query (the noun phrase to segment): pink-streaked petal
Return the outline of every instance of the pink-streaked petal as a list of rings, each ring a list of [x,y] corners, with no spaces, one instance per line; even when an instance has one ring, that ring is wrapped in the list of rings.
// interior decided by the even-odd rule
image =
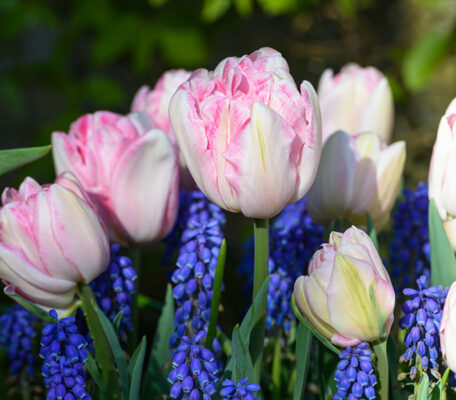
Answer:
[[[343,336],[338,333],[334,333],[334,334],[331,339],[331,342],[336,345],[342,347],[352,347],[357,345],[362,342],[358,339],[352,338],[347,338]]]

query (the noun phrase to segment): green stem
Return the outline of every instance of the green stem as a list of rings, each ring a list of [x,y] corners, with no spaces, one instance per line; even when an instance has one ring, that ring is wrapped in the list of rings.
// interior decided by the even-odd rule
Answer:
[[[373,349],[377,359],[377,369],[378,377],[380,385],[379,390],[380,400],[388,400],[389,380],[389,374],[387,352],[387,342],[386,340],[373,344]]]
[[[81,307],[84,313],[89,330],[94,343],[96,358],[98,364],[100,368],[103,383],[105,388],[107,389],[106,398],[118,398],[119,393],[121,393],[120,389],[117,385],[117,378],[114,366],[115,364],[111,349],[96,311],[94,307],[96,303],[93,293],[89,285],[84,283],[79,283],[78,288],[78,293],[81,300]],[[113,395],[108,396],[109,392]]]
[[[253,301],[257,295],[263,283],[266,279],[268,274],[269,254],[269,219],[254,219],[254,270]],[[254,367],[254,382],[259,384],[261,374],[265,332],[266,310],[267,295],[264,300],[258,313],[258,317],[252,332],[250,344],[250,351],[252,360]]]
[[[138,296],[140,292],[141,265],[141,247],[130,247],[128,250],[128,255],[132,262],[132,264],[136,271],[137,277],[136,282],[136,290],[133,295],[131,307],[132,315],[132,320],[133,330],[129,333],[128,338],[128,351],[130,355],[133,353],[137,346],[138,340],[138,326],[139,322],[138,301]]]
[[[221,295],[226,255],[226,242],[224,239],[220,248],[219,256],[217,262],[214,283],[211,305],[211,310],[209,323],[205,346],[208,349],[212,350],[212,346],[213,342],[215,336],[221,298]]]
[[[272,369],[273,399],[274,400],[281,400],[281,353],[280,338],[278,334],[275,341],[274,355]]]

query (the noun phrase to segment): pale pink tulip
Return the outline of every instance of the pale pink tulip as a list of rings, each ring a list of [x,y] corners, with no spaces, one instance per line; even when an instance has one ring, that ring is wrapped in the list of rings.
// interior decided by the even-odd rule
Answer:
[[[178,162],[177,151],[163,130],[151,129],[150,121],[144,114],[136,113],[126,117],[108,112],[99,112],[85,115],[71,125],[68,135],[62,132],[53,133],[52,138],[54,163],[57,172],[70,171],[76,175],[108,227],[113,240],[129,244],[139,244],[161,239],[172,229],[177,215],[178,189]]]
[[[395,293],[388,274],[371,240],[367,234],[353,226],[344,233],[331,232],[329,244],[323,244],[321,249],[315,253],[308,267],[308,276],[301,276],[295,281],[294,294],[296,303],[300,311],[319,332],[334,344],[340,346],[353,346],[363,341],[369,341],[384,340],[389,333],[394,317]]]
[[[278,214],[286,204],[297,201],[304,196],[314,179],[321,151],[321,135],[318,99],[311,85],[307,81],[301,84],[301,94],[289,72],[285,59],[275,49],[263,48],[247,56],[224,59],[213,72],[202,69],[195,71],[187,82],[181,85],[171,100],[170,107],[170,120],[186,163],[195,181],[208,198],[226,210],[243,213],[246,217],[269,218]]]
[[[454,372],[456,372],[456,343],[455,339],[456,331],[456,282],[451,285],[451,286],[447,295],[440,324],[440,341],[442,356],[448,367]]]
[[[326,141],[329,136],[340,129],[351,135],[355,135],[367,131],[377,132],[386,142],[390,141],[394,119],[394,107],[392,93],[388,81],[384,75],[374,67],[363,68],[356,64],[348,64],[337,74],[333,76],[333,71],[329,69],[324,71],[320,79],[318,91],[321,106],[323,141]]]
[[[108,268],[110,252],[107,232],[93,207],[86,201],[87,196],[75,177],[65,174],[59,176],[54,184],[41,186],[31,178],[26,178],[18,190],[7,188],[2,195],[3,206],[0,210],[0,277],[5,283],[9,292],[14,292],[44,308],[54,308],[60,310],[68,310],[73,306],[77,282],[90,282]]]
[[[446,111],[445,115],[441,118],[435,143],[433,149],[428,179],[429,187],[429,198],[434,200],[451,244],[456,251],[456,182],[456,99],[454,99]]]
[[[369,132],[351,136],[342,131],[337,131],[325,142],[320,163],[315,181],[307,196],[307,202],[310,215],[316,222],[327,223],[336,219],[346,219],[357,224],[366,222],[366,213],[370,214],[377,229],[380,230],[388,220],[397,195],[405,162],[405,142],[398,142],[387,146],[377,134]]]

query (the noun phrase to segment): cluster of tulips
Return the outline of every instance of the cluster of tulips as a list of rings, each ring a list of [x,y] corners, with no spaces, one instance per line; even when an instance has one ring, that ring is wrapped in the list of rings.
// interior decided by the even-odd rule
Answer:
[[[40,186],[33,178],[26,178],[18,190],[5,188],[0,209],[0,275],[7,294],[31,311],[48,311],[54,319],[72,318],[82,306],[95,347],[96,374],[88,368],[94,382],[103,381],[91,395],[81,389],[65,392],[62,383],[49,383],[48,399],[111,398],[102,392],[110,382],[103,359],[104,352],[110,353],[118,368],[113,374],[122,376],[122,358],[136,362],[139,353],[115,347],[95,304],[87,294],[93,281],[110,267],[110,242],[131,248],[162,240],[174,230],[180,207],[179,192],[200,190],[208,200],[226,211],[239,212],[253,220],[255,236],[252,303],[250,329],[234,328],[231,349],[224,349],[228,360],[224,371],[215,365],[212,357],[194,347],[202,343],[215,354],[214,335],[220,299],[221,284],[212,286],[199,301],[213,303],[205,330],[194,339],[178,332],[183,341],[160,368],[167,369],[172,364],[177,372],[169,374],[167,394],[174,399],[254,399],[262,393],[268,398],[265,380],[260,378],[264,367],[266,298],[264,288],[268,283],[269,219],[278,216],[287,205],[304,200],[313,222],[326,226],[326,238],[294,284],[294,293],[288,297],[300,325],[296,339],[294,388],[293,399],[301,399],[309,371],[302,367],[312,362],[318,340],[302,342],[305,332],[320,340],[323,346],[352,361],[337,365],[335,398],[388,398],[391,384],[386,347],[395,316],[396,294],[377,239],[391,226],[390,217],[400,194],[406,151],[404,141],[390,143],[394,119],[394,103],[388,80],[376,68],[348,64],[336,76],[329,69],[322,74],[317,93],[307,80],[297,87],[285,59],[274,49],[263,48],[245,56],[225,58],[212,72],[202,68],[192,72],[181,70],[166,72],[152,89],[145,86],[137,92],[128,116],[101,110],[78,118],[67,131],[52,133],[52,151],[57,178],[54,183]],[[440,122],[429,174],[429,195],[432,210],[437,210],[438,220],[431,220],[436,232],[447,232],[442,237],[431,232],[432,283],[451,286],[451,278],[438,280],[436,276],[453,276],[454,256],[450,244],[456,252],[456,100],[451,103]],[[449,368],[456,372],[456,286],[451,287],[441,316],[439,357]],[[430,384],[423,366],[414,394],[422,399],[436,386],[444,397],[445,380],[439,375]],[[131,375],[129,392],[109,395],[135,399],[135,375]],[[431,346],[432,327],[426,326],[426,346]],[[187,259],[180,267],[199,268]],[[182,325],[183,316],[176,313],[175,326]],[[182,295],[175,289],[174,297],[178,303]],[[223,265],[220,255],[215,275]],[[137,313],[136,295],[131,314]],[[221,245],[214,240],[218,257]],[[420,321],[420,305],[415,318]],[[448,262],[436,262],[446,256]],[[357,372],[359,357],[362,369]]]

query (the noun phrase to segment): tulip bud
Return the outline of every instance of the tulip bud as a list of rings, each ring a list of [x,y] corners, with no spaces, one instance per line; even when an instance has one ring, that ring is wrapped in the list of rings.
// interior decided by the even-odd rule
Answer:
[[[295,281],[294,296],[299,310],[319,332],[334,344],[343,347],[356,345],[363,341],[369,341],[384,340],[389,333],[394,316],[395,294],[388,274],[371,240],[367,234],[353,226],[343,233],[331,232],[329,244],[323,244],[321,249],[315,253],[309,265],[308,271],[309,275],[300,277]]]
[[[74,302],[76,286],[78,282],[90,282],[103,272],[108,266],[110,253],[107,232],[94,209],[85,200],[87,196],[75,177],[67,174],[58,177],[54,184],[41,186],[31,178],[26,178],[18,190],[7,188],[2,195],[3,207],[0,208],[0,277],[8,286],[8,291],[13,291],[44,308],[52,308],[63,310],[71,308]]]
[[[165,133],[156,129],[151,129],[151,123],[145,115],[140,113],[132,114],[127,117],[108,112],[98,112],[82,116],[71,127],[68,135],[62,132],[53,133],[52,138],[54,163],[57,172],[70,171],[76,175],[108,227],[112,240],[129,244],[138,244],[161,239],[172,229],[177,215],[178,187],[178,162],[177,151]]]
[[[377,132],[386,143],[390,140],[393,126],[394,114],[394,107],[392,93],[388,81],[384,75],[374,67],[363,68],[356,64],[348,64],[334,77],[332,69],[325,70],[320,79],[318,90],[322,115],[323,143],[327,140],[329,136],[338,130],[342,130],[352,135],[367,131]]]
[[[278,214],[286,204],[297,201],[304,196],[314,179],[321,151],[321,132],[318,100],[312,86],[304,81],[300,93],[290,74],[285,60],[276,50],[263,48],[247,56],[223,60],[213,72],[201,69],[196,71],[175,93],[170,102],[170,120],[185,161],[195,181],[208,198],[221,207],[232,212],[241,212],[246,216],[254,218],[269,218]]]
[[[401,141],[387,146],[378,135],[372,132],[368,132],[353,136],[349,136],[346,132],[338,131],[332,135],[325,143],[323,148],[322,157],[314,183],[307,196],[308,210],[313,220],[319,223],[327,223],[334,219],[347,219],[356,224],[364,223],[366,213],[370,214],[377,229],[380,230],[387,222],[398,191],[405,162],[405,142]]]
[[[440,342],[442,357],[450,369],[454,372],[456,372],[456,341],[454,340],[456,333],[456,282],[451,285],[445,301],[443,312],[440,325]]]
[[[429,198],[434,200],[436,206],[442,220],[446,233],[453,248],[456,252],[456,183],[456,99],[454,99],[446,111],[445,115],[441,119],[439,126],[436,140],[434,145],[432,154],[428,180],[429,186]]]

